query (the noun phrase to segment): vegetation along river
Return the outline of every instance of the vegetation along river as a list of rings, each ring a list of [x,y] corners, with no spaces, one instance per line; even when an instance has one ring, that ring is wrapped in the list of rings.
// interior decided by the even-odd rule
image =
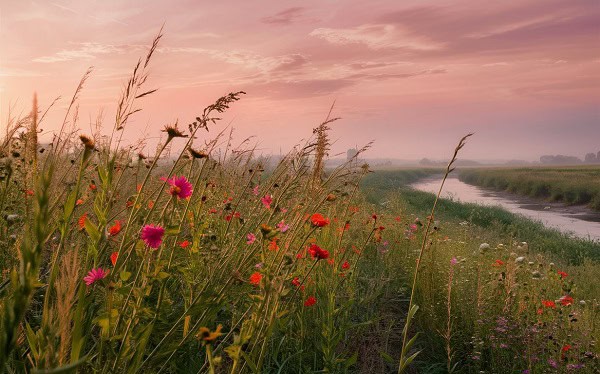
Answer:
[[[595,241],[600,241],[600,212],[596,212],[583,206],[568,206],[564,204],[544,201],[479,187],[462,182],[458,178],[452,177],[446,180],[441,197],[462,202],[493,206],[499,206],[513,213],[520,214],[531,219],[541,221],[544,225],[578,237]],[[441,178],[427,178],[411,184],[412,188],[426,192],[437,193],[441,182]]]

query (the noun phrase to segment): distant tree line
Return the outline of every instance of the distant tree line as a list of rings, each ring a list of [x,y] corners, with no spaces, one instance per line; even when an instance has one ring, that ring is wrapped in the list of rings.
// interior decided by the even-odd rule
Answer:
[[[545,164],[575,164],[584,163],[591,164],[600,163],[600,150],[596,153],[591,152],[586,154],[583,161],[579,158],[574,156],[558,155],[545,155],[540,157],[540,163]]]

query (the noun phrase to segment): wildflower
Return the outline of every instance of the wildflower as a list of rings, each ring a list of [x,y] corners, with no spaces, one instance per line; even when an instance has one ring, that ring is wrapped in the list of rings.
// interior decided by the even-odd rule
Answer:
[[[165,230],[164,228],[156,225],[149,224],[144,226],[141,233],[141,238],[149,247],[153,248],[157,248],[161,245],[163,237]]]
[[[291,283],[298,288],[301,284],[298,277],[294,277],[294,278]]]
[[[564,306],[569,306],[569,305],[573,304],[574,299],[570,296],[569,295],[565,295],[559,299],[560,304]]]
[[[263,275],[259,272],[255,272],[250,276],[249,280],[251,284],[255,285],[259,285],[262,279]]]
[[[79,199],[76,201],[76,205],[78,206],[83,204],[84,202],[84,200],[83,199]]]
[[[274,251],[278,251],[279,249],[279,245],[278,247],[277,240],[275,239],[273,240],[271,240],[269,244],[269,250]]]
[[[185,199],[191,196],[193,191],[192,185],[185,176],[176,177],[178,176],[174,176],[170,179],[165,181],[171,186],[169,192],[172,196],[176,196],[180,199]]]
[[[150,200],[148,203],[148,208],[151,209],[153,208],[155,203],[153,202],[155,201]]]
[[[458,261],[456,257],[454,257],[450,260],[450,264],[452,265],[456,265]]]
[[[214,341],[219,337],[223,335],[223,333],[221,333],[222,328],[222,324],[219,324],[214,332],[211,332],[209,328],[205,327],[201,327],[198,332],[196,336],[198,339],[203,341],[203,343],[209,343]]]
[[[179,246],[184,249],[188,247],[188,246],[192,243],[187,240],[185,240],[181,242],[180,241]]]
[[[108,271],[106,271],[101,268],[98,268],[90,270],[85,278],[84,276],[84,280],[87,286],[89,286],[98,281],[106,277],[108,273]]]
[[[209,157],[207,153],[203,151],[199,151],[194,149],[190,147],[188,150],[190,154],[193,158],[201,159]]]
[[[482,243],[481,245],[480,243],[479,249],[481,253],[482,253],[490,249],[491,248],[489,244],[487,243]]]
[[[29,189],[25,190],[25,195],[28,196],[32,196],[34,195],[34,191],[32,189]]]
[[[557,273],[561,278],[562,279],[566,278],[569,275],[566,272],[558,270]]]
[[[346,270],[350,268],[350,263],[349,265],[348,261],[346,261],[342,264],[341,268],[344,270]]]
[[[498,259],[492,264],[492,266],[497,267],[503,266],[504,264],[504,262],[502,260]]]
[[[271,195],[265,195],[265,196],[261,198],[261,201],[264,206],[268,209],[270,209],[273,200]]]
[[[87,150],[92,150],[96,147],[95,146],[94,140],[85,135],[80,135],[80,140],[86,149]]]
[[[312,244],[309,248],[308,250],[312,257],[318,260],[325,259],[329,258],[329,252],[326,250],[324,250],[315,244]]]
[[[322,227],[327,226],[330,222],[330,220],[325,218],[324,217],[324,216],[319,213],[316,213],[311,216],[311,222],[313,226],[318,227]]]
[[[126,202],[126,208],[131,208],[134,204],[134,202],[130,200],[129,200],[127,201]]]
[[[177,137],[181,137],[183,138],[188,137],[188,135],[184,135],[177,127],[177,122],[173,125],[165,125],[165,128],[160,131],[165,132],[166,132],[168,136],[168,138],[167,142],[170,142],[173,138]]]
[[[256,236],[252,233],[248,233],[246,237],[247,241],[245,242],[249,245],[250,245],[254,243],[256,239]]]
[[[116,220],[113,226],[111,226],[108,230],[109,235],[112,236],[116,236],[121,230],[121,221],[117,220]]]
[[[85,226],[85,221],[86,223],[88,213],[84,213],[78,220],[78,226],[80,230],[84,230]]]
[[[259,193],[259,185],[257,185],[252,189],[252,192],[256,197]]]
[[[113,266],[115,266],[118,258],[119,254],[116,250],[115,252],[111,253],[110,260]]]
[[[276,226],[279,230],[281,233],[285,233],[289,228],[289,225],[285,224],[284,220],[283,220],[277,224],[276,225]]]
[[[552,359],[548,359],[548,363],[551,367],[556,368],[557,368],[558,365],[556,361]]]
[[[89,189],[92,191],[96,191],[97,190],[97,186],[93,183],[90,183],[89,185]]]
[[[525,261],[525,257],[523,256],[519,256],[521,257],[518,257],[515,259],[515,263],[520,264],[524,262]]]
[[[555,308],[556,305],[554,301],[548,300],[542,300],[542,303],[544,307],[551,308]]]
[[[330,202],[335,201],[337,197],[333,194],[331,194],[331,193],[327,195],[326,200],[326,201]]]
[[[316,298],[313,296],[309,296],[304,303],[304,306],[308,307],[312,306],[316,304]]]
[[[570,350],[571,346],[572,345],[566,344],[561,348],[562,353],[563,352],[566,352]]]

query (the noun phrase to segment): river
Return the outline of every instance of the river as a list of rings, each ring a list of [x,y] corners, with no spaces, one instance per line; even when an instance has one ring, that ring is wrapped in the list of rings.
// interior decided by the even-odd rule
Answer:
[[[530,219],[541,221],[545,226],[557,229],[571,235],[600,242],[600,213],[581,206],[568,206],[558,203],[539,200],[508,193],[475,186],[467,184],[455,177],[451,177],[446,180],[441,197],[462,202],[475,203],[483,205],[499,206],[513,213],[520,214]],[[424,179],[411,185],[412,188],[423,191],[437,194],[441,181],[441,177]]]

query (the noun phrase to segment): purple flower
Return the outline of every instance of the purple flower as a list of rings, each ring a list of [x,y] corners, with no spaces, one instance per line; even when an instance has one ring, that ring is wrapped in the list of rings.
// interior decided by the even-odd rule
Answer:
[[[457,261],[458,262],[456,257],[454,257],[450,260],[450,264],[452,265],[456,265]]]
[[[165,232],[165,228],[155,225],[150,224],[144,226],[141,233],[141,238],[149,247],[153,248],[157,248],[161,245],[163,236]]]
[[[91,285],[97,281],[102,279],[106,277],[108,273],[108,271],[106,271],[101,268],[95,268],[97,269],[92,269],[87,275],[87,276],[83,278],[87,286]]]
[[[285,233],[289,228],[289,225],[285,224],[285,223],[283,220],[276,225],[276,226],[279,230],[281,233]]]
[[[193,191],[193,187],[191,183],[187,179],[185,176],[176,177],[178,176],[174,176],[170,179],[165,181],[171,186],[170,191],[169,191],[171,195],[176,196],[180,199],[185,199],[191,196]]]
[[[548,359],[548,363],[551,367],[556,368],[557,368],[557,363],[556,361],[552,359]]]

